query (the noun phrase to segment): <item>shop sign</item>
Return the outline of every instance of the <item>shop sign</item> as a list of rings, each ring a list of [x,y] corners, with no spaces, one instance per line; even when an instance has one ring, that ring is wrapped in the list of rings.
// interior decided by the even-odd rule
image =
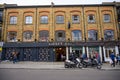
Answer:
[[[64,42],[52,42],[48,44],[50,45],[48,46],[67,46],[71,44],[72,43]]]

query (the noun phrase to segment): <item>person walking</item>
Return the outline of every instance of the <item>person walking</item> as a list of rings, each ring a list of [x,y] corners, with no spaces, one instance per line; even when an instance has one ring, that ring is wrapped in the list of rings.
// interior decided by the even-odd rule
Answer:
[[[96,54],[96,58],[98,62],[98,64],[101,64],[100,56],[98,52],[94,53]]]
[[[111,58],[112,62],[111,66],[115,67],[115,54],[112,52],[110,55],[110,60]]]
[[[17,61],[17,54],[14,50],[12,54],[13,56],[13,63],[15,64]]]

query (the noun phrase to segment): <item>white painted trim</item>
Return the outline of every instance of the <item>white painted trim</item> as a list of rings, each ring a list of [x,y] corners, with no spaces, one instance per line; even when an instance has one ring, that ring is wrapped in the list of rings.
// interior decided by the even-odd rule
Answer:
[[[115,54],[119,54],[119,50],[118,46],[115,46]]]
[[[72,53],[72,47],[70,47],[70,53]]]
[[[87,52],[87,56],[89,59],[89,52],[88,47],[86,47]]]
[[[105,53],[105,47],[103,45],[103,53],[104,55],[103,54],[104,58],[105,62],[106,60],[106,56],[105,58],[106,54],[105,55],[106,51]]]
[[[83,45],[82,50],[82,54],[85,54],[85,47]]]
[[[100,54],[101,61],[102,63],[102,49],[100,45],[99,48],[99,56]]]
[[[68,60],[69,59],[68,48],[67,46],[66,48],[66,60]]]

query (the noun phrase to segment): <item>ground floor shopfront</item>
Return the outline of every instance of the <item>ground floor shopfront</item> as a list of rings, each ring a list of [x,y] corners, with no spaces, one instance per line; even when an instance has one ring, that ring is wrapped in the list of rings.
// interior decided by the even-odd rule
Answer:
[[[70,53],[74,52],[77,57],[79,57],[83,54],[87,54],[88,59],[92,53],[95,52],[99,53],[101,60],[102,61],[109,61],[109,56],[111,52],[113,52],[116,54],[114,55],[119,54],[120,54],[120,42],[118,41],[116,42],[46,42],[48,43],[42,42],[41,43],[35,42],[19,42],[5,43],[3,44],[2,55],[2,60],[12,60],[11,55],[12,57],[12,52],[15,51],[20,55],[18,57],[20,61],[53,61],[51,62],[59,61],[63,61],[67,59],[69,59],[69,57]]]

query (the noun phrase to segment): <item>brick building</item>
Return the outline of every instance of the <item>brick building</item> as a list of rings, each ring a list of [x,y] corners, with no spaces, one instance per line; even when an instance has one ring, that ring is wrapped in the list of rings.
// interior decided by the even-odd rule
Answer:
[[[98,52],[100,54],[102,62],[103,61],[107,61],[109,60],[109,56],[111,52],[115,52],[115,54],[119,54],[120,52],[119,29],[118,25],[117,18],[116,6],[112,4],[107,5],[109,4],[79,5],[54,5],[53,3],[50,5],[46,5],[26,6],[16,6],[18,5],[10,6],[6,6],[4,9],[4,21],[2,31],[3,29],[2,40],[5,42],[3,46],[3,52],[2,56],[3,60],[8,59],[10,59],[10,56],[13,51],[17,51],[20,55],[19,59],[23,61],[64,61],[65,59],[69,59],[69,53],[74,52],[77,57],[80,57],[83,53],[87,54],[88,57],[94,53],[94,52]]]

